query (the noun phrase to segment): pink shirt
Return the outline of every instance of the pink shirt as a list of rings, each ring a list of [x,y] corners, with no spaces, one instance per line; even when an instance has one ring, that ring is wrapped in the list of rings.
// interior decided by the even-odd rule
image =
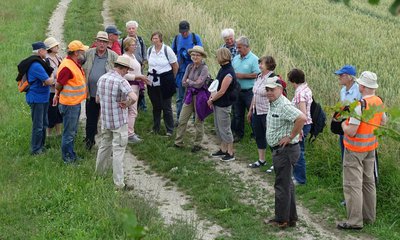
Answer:
[[[257,115],[267,114],[269,109],[269,102],[266,95],[266,91],[265,86],[267,79],[273,72],[271,70],[269,73],[264,76],[263,77],[260,73],[255,82],[252,91],[253,89],[253,98],[255,103],[254,106],[255,106],[253,110],[252,108],[253,114],[255,109]]]
[[[300,102],[305,102],[306,104],[307,120],[305,124],[310,124],[312,123],[311,112],[312,96],[312,92],[307,83],[304,83],[299,85],[295,91],[294,98],[293,97],[292,102],[299,110],[299,106]]]

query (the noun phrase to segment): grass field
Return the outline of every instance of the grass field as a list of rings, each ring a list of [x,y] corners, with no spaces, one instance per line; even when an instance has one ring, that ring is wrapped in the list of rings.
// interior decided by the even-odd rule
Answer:
[[[126,239],[121,216],[123,209],[135,210],[139,224],[149,226],[149,233],[146,239],[193,239],[193,230],[189,223],[179,223],[166,227],[153,202],[139,196],[115,192],[110,176],[103,178],[94,175],[95,152],[86,152],[81,143],[83,138],[80,133],[77,142],[77,151],[85,159],[77,166],[64,166],[60,158],[60,138],[49,139],[48,144],[51,148],[44,156],[30,157],[29,150],[31,125],[29,108],[25,102],[24,95],[17,93],[15,84],[16,64],[23,58],[29,55],[32,42],[44,39],[48,20],[58,1],[54,0],[2,0],[0,4],[0,48],[1,54],[0,87],[0,144],[4,149],[0,153],[0,239]],[[399,42],[400,36],[399,19],[391,16],[387,10],[390,0],[384,0],[379,7],[370,6],[364,0],[353,0],[350,7],[328,1],[268,1],[258,0],[250,1],[238,0],[234,1],[130,0],[113,0],[112,11],[119,28],[124,30],[124,22],[135,18],[140,24],[140,32],[148,46],[151,32],[161,29],[168,45],[177,31],[179,21],[187,18],[193,31],[201,35],[209,56],[207,63],[215,75],[218,67],[214,58],[216,49],[221,45],[220,30],[226,27],[234,28],[238,36],[242,34],[250,37],[253,50],[258,56],[272,54],[278,62],[277,72],[284,76],[292,66],[302,68],[306,73],[307,79],[319,101],[326,105],[337,102],[339,89],[333,71],[346,63],[355,64],[359,71],[368,70],[377,72],[381,86],[379,91],[389,106],[398,106],[400,102],[397,96],[400,85],[396,77],[400,74]],[[178,152],[172,147],[172,140],[147,134],[151,127],[151,108],[148,113],[139,115],[136,131],[145,138],[145,143],[130,148],[134,154],[148,163],[152,169],[166,177],[192,197],[193,204],[198,210],[200,216],[215,221],[228,230],[231,235],[220,239],[274,239],[279,233],[263,225],[261,219],[272,213],[257,210],[253,206],[243,202],[238,191],[243,184],[237,178],[217,171],[212,163],[201,161],[206,153],[192,154],[188,148]],[[308,208],[327,224],[327,228],[334,228],[334,220],[345,217],[345,210],[339,203],[342,198],[340,156],[336,138],[326,130],[315,143],[307,148],[308,185],[297,188],[297,195]],[[400,239],[400,151],[397,144],[384,138],[380,153],[380,184],[378,188],[377,223],[365,227],[361,233],[383,239]],[[101,0],[73,0],[67,13],[65,28],[65,41],[78,39],[89,45],[92,41],[97,31],[102,29]],[[257,158],[255,143],[247,137],[236,147],[239,161],[245,165]],[[290,233],[286,239],[291,239],[296,233]],[[211,117],[206,128],[211,129]],[[179,170],[174,172],[169,171],[176,166]]]

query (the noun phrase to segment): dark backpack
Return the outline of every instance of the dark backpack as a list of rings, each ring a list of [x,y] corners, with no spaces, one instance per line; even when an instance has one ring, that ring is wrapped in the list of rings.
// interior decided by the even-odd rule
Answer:
[[[176,40],[177,42],[177,38],[178,36],[177,34],[174,38],[172,45],[173,47],[173,51],[176,53],[174,54],[178,54],[177,44]],[[198,42],[197,41],[195,33],[192,32],[192,38],[193,46],[196,46]]]
[[[309,142],[314,142],[319,133],[322,133],[324,128],[326,125],[326,115],[322,108],[320,104],[315,101],[312,97],[313,102],[312,102],[310,111],[311,111],[312,124],[311,126]]]
[[[230,101],[234,102],[238,99],[240,91],[241,91],[241,87],[239,83],[236,79],[232,79],[233,82],[231,83],[233,84],[230,92],[229,99]]]

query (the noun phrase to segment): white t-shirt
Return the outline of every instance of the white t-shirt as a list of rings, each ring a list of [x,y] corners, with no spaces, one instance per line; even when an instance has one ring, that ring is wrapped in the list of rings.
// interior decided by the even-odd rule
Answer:
[[[177,58],[175,54],[172,49],[168,46],[164,44],[163,44],[159,52],[157,54],[155,47],[156,46],[153,46],[148,58],[148,62],[149,66],[148,70],[151,74],[153,71],[153,69],[157,71],[157,74],[161,74],[169,71],[172,69],[171,64],[177,62]],[[168,59],[165,55],[165,51],[164,48],[167,48]]]

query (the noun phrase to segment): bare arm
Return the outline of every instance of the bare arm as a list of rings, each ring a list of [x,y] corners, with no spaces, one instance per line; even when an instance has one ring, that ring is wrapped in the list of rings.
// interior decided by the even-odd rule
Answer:
[[[233,78],[230,76],[224,76],[226,77],[222,80],[222,84],[220,90],[212,97],[212,101],[215,101],[221,97],[225,94],[228,88],[231,83]]]
[[[256,78],[258,74],[256,73],[244,74],[246,73],[236,73],[236,77],[244,80],[252,80]]]
[[[179,67],[179,66],[177,62],[175,62],[171,64],[172,69],[173,71],[174,77],[176,77]]]
[[[300,111],[305,115],[307,116],[307,112],[306,103],[305,101],[301,101],[299,104],[299,106],[298,106]]]

